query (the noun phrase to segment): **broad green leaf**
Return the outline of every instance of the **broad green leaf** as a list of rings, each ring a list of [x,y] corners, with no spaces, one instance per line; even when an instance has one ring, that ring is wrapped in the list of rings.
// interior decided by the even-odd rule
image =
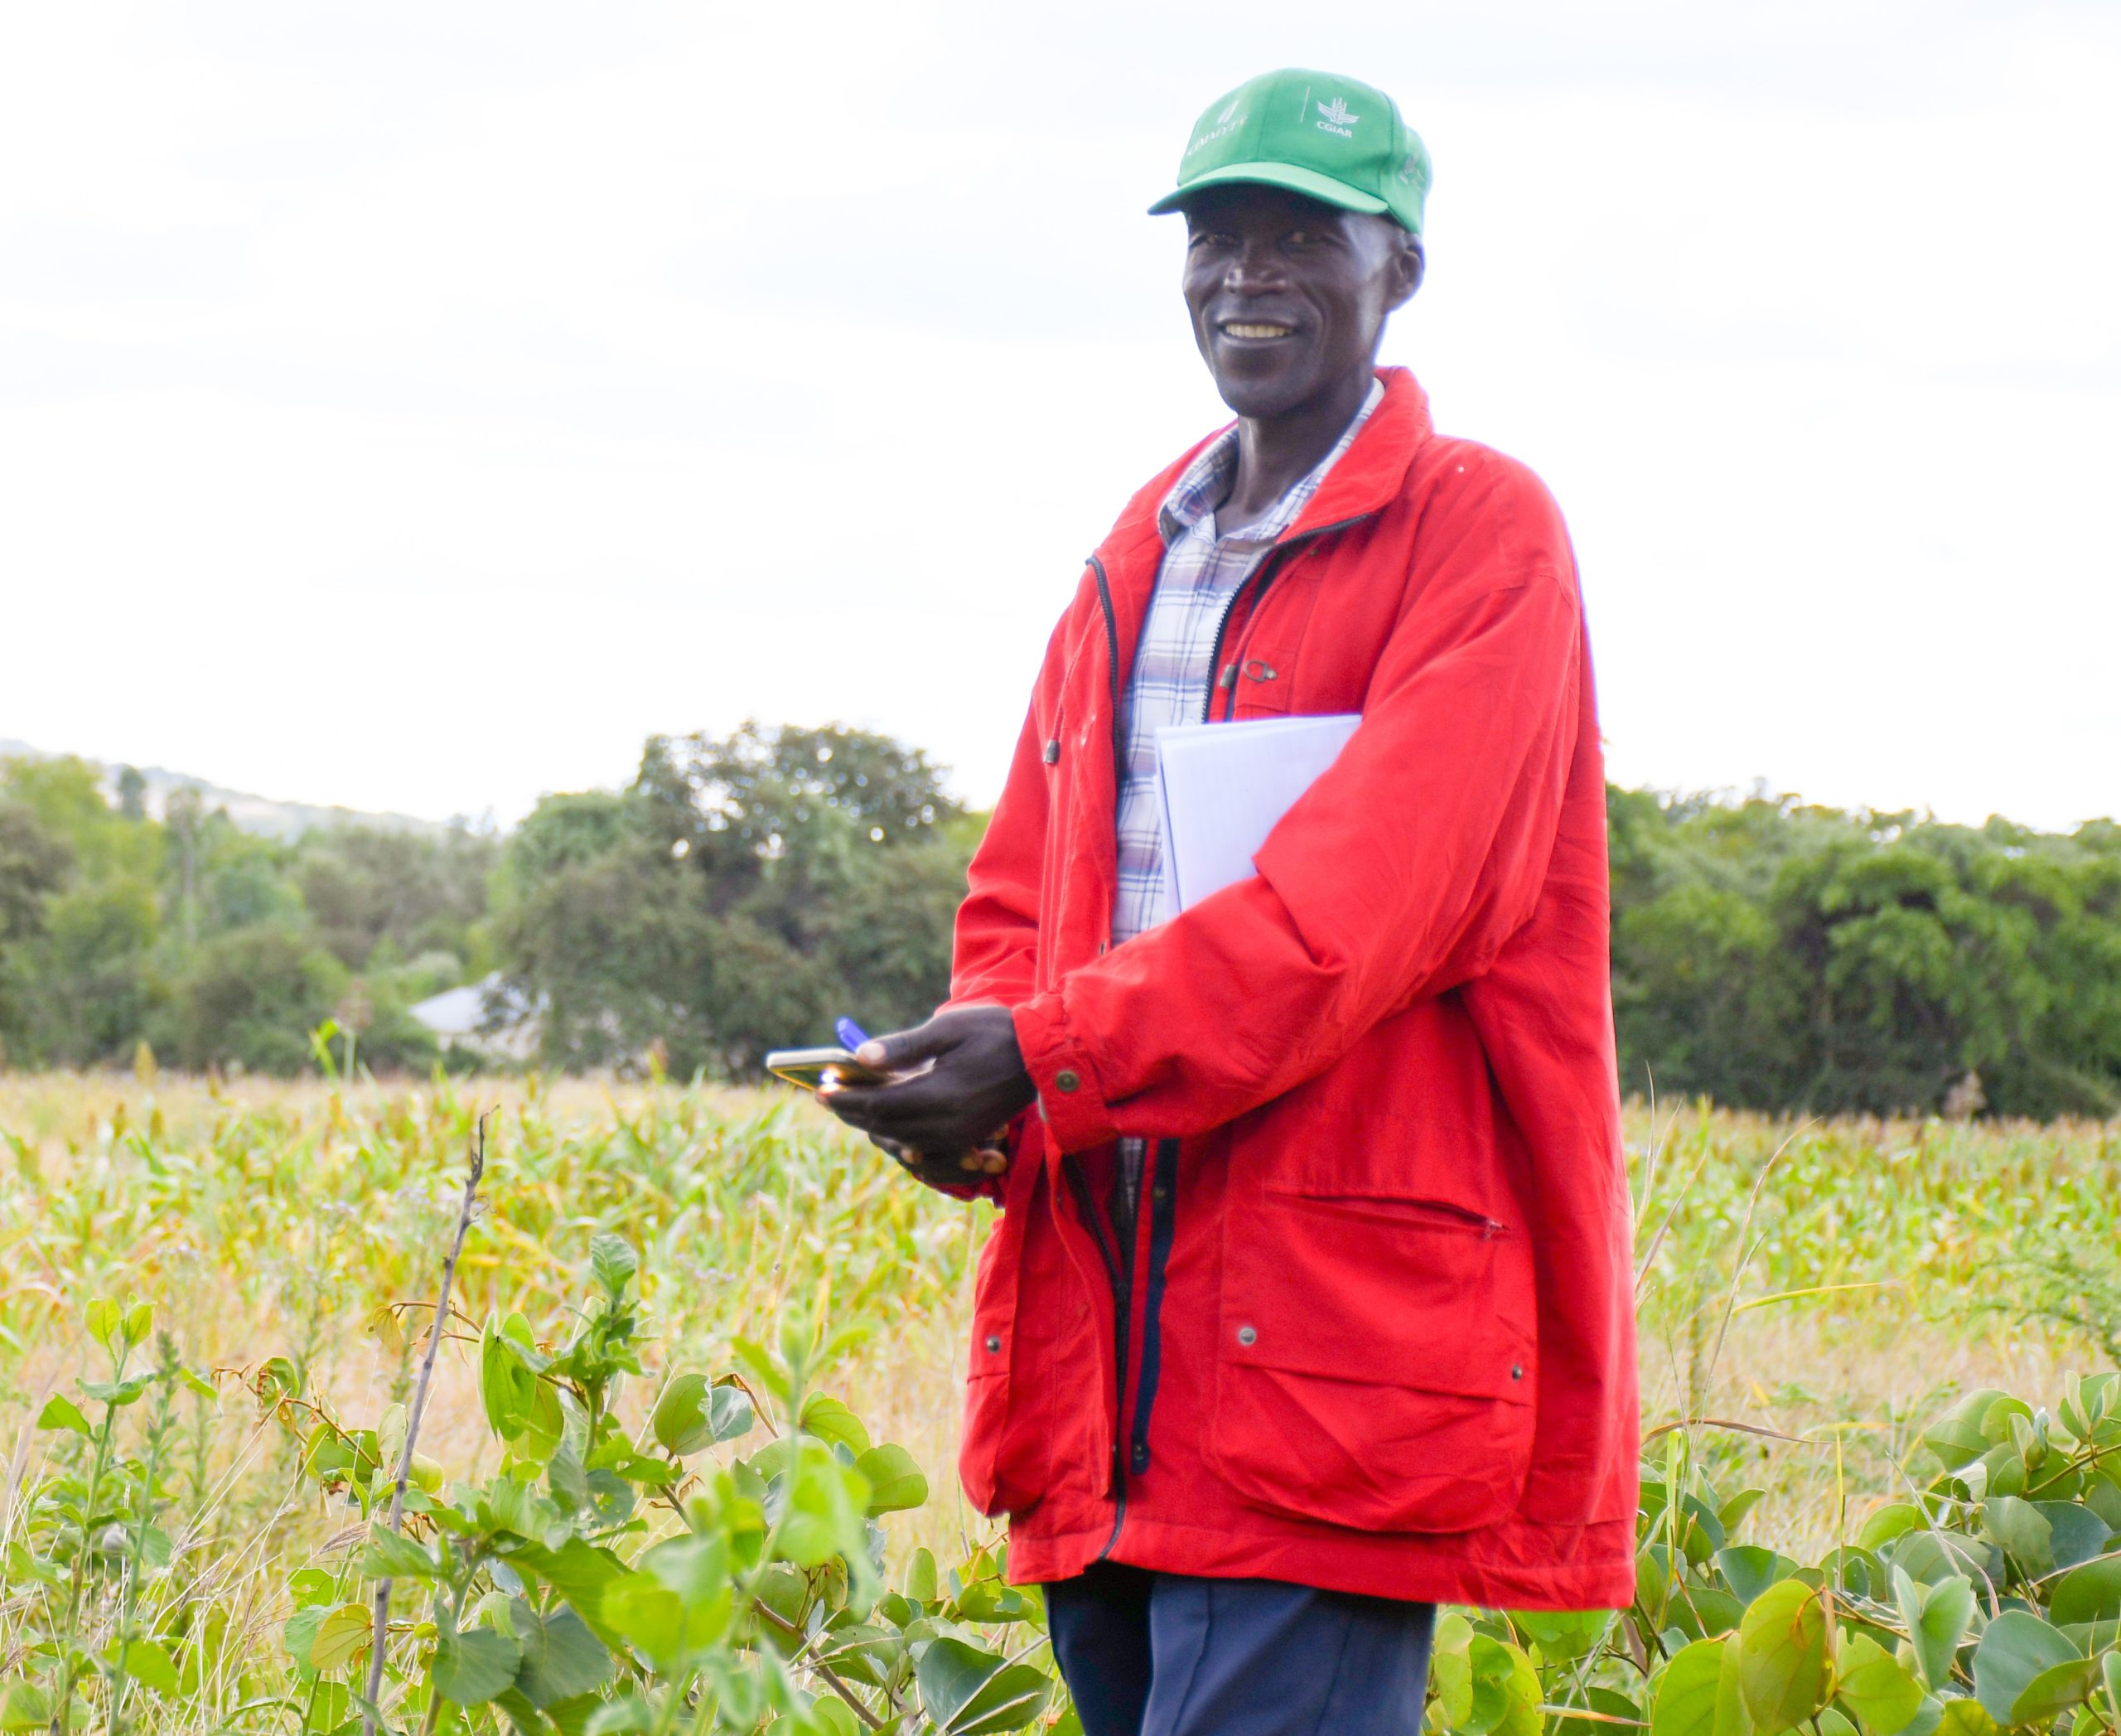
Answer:
[[[1935,1736],[1997,1736],[1998,1727],[1977,1699],[1959,1696],[1943,1702],[1941,1714]]]
[[[1748,1488],[1741,1491],[1721,1504],[1718,1510],[1718,1517],[1727,1535],[1736,1530],[1743,1521],[1765,1497],[1766,1491],[1757,1488]]]
[[[684,1643],[694,1651],[710,1644],[723,1633],[733,1608],[734,1589],[727,1540],[720,1535],[692,1535],[669,1539],[653,1547],[640,1558],[640,1565],[679,1598],[685,1614]]]
[[[602,1608],[606,1589],[626,1570],[611,1554],[574,1537],[555,1550],[536,1544],[521,1545],[503,1558],[519,1573],[531,1575],[553,1587],[609,1644],[616,1638],[616,1632],[603,1631]]]
[[[432,1579],[438,1573],[437,1563],[429,1550],[413,1539],[379,1521],[372,1524],[359,1568],[363,1574],[371,1579],[397,1578]]]
[[[91,1427],[83,1413],[64,1395],[54,1394],[47,1400],[37,1419],[37,1427],[45,1429],[70,1429],[85,1436],[92,1434]]]
[[[862,1736],[862,1727],[850,1708],[837,1698],[821,1695],[809,1710],[807,1720],[813,1736]]]
[[[120,1327],[122,1315],[118,1304],[109,1298],[98,1298],[89,1303],[84,1311],[84,1324],[89,1336],[99,1342],[109,1345]]]
[[[146,1525],[129,1527],[127,1533],[127,1549],[128,1553],[135,1554],[141,1567],[152,1571],[157,1571],[167,1565],[172,1556],[173,1545],[167,1533],[158,1526]]]
[[[802,1408],[799,1424],[804,1431],[830,1444],[844,1444],[857,1457],[869,1449],[872,1441],[865,1425],[844,1403],[827,1395],[819,1393],[809,1395]]]
[[[1875,1736],[1896,1736],[1913,1720],[1925,1698],[1923,1686],[1896,1659],[1867,1634],[1858,1633],[1845,1637],[1839,1661],[1837,1695]]]
[[[669,1452],[681,1457],[698,1451],[713,1443],[713,1434],[708,1411],[709,1384],[705,1375],[688,1371],[669,1381],[656,1405],[651,1418],[651,1429],[656,1440]]]
[[[1955,1656],[1975,1611],[1975,1597],[1971,1582],[1963,1578],[1950,1579],[1932,1585],[1919,1586],[1905,1571],[1896,1567],[1892,1576],[1896,1602],[1909,1632],[1926,1685],[1940,1693],[1949,1681]]]
[[[1740,1684],[1747,1712],[1763,1736],[1791,1729],[1818,1711],[1829,1696],[1831,1628],[1825,1595],[1796,1579],[1769,1586],[1748,1608],[1738,1632]]]
[[[838,1554],[866,1560],[866,1534],[862,1526],[870,1492],[866,1479],[811,1442],[804,1443],[790,1470],[786,1502],[776,1533],[780,1550],[787,1559],[804,1567],[815,1567]]]
[[[1771,1550],[1753,1545],[1739,1545],[1719,1550],[1715,1559],[1727,1584],[1742,1606],[1749,1606],[1767,1587],[1787,1579],[1798,1571],[1799,1563]]]
[[[733,1587],[728,1573],[726,1546],[719,1537],[690,1536],[670,1540],[645,1554],[640,1569],[621,1575],[606,1588],[602,1603],[603,1622],[666,1673],[677,1670],[701,1651],[713,1645],[726,1630],[732,1611]]]
[[[2075,1569],[2101,1555],[2110,1545],[2114,1530],[2099,1515],[2076,1501],[2041,1501],[2032,1503],[2049,1525],[2054,1567],[2062,1569]]]
[[[590,1495],[587,1471],[573,1443],[563,1440],[547,1463],[547,1481],[551,1494],[563,1509],[572,1512],[588,1505]]]
[[[1982,1389],[1965,1396],[1942,1417],[1932,1423],[1921,1436],[1922,1443],[1940,1459],[1947,1471],[1956,1470],[1983,1456],[1998,1440],[1983,1431],[1983,1419],[1992,1405],[2007,1395],[1993,1389]]]
[[[749,1395],[742,1388],[728,1381],[713,1386],[709,1395],[708,1413],[713,1440],[717,1443],[738,1439],[749,1434],[755,1424],[754,1409]]]
[[[2121,1619],[2121,1555],[2114,1555],[2077,1567],[2054,1585],[2048,1614],[2057,1625]]]
[[[1650,1736],[1717,1736],[1717,1703],[1726,1641],[1703,1639],[1688,1645],[1669,1661],[1658,1679],[1650,1716]]]
[[[297,1571],[289,1577],[288,1589],[296,1606],[300,1608],[330,1603],[335,1596],[336,1582],[331,1574],[320,1569],[305,1568]]]
[[[347,1602],[326,1613],[317,1627],[307,1656],[309,1666],[322,1674],[341,1669],[368,1647],[373,1630],[371,1610],[365,1604]]]
[[[867,1511],[870,1516],[919,1508],[928,1500],[929,1482],[906,1448],[895,1443],[882,1443],[859,1454],[855,1468],[871,1487]]]
[[[1432,1639],[1431,1675],[1437,1711],[1445,1730],[1463,1731],[1472,1714],[1473,1693],[1470,1649],[1473,1629],[1466,1618],[1452,1611],[1437,1618]]]
[[[515,1684],[531,1705],[539,1709],[593,1692],[611,1678],[616,1667],[611,1653],[575,1612],[565,1607],[547,1615],[519,1598],[510,1604],[511,1624],[523,1655]]]
[[[933,1554],[925,1548],[916,1549],[908,1565],[902,1589],[906,1596],[924,1604],[935,1602],[937,1596],[937,1569]]]
[[[2007,1610],[1988,1625],[1974,1652],[1974,1673],[1976,1698],[1999,1725],[2007,1727],[2034,1721],[2048,1722],[2087,1696],[2095,1684],[2097,1666],[2092,1660],[2082,1657],[2059,1629],[2023,1610]]]
[[[42,1731],[56,1726],[55,1700],[50,1690],[38,1684],[18,1680],[0,1690],[0,1731],[12,1732]]]
[[[1983,1529],[2004,1550],[2025,1578],[2037,1578],[2056,1566],[2051,1524],[2032,1503],[2016,1497],[1999,1496],[1987,1501],[1983,1512]]]
[[[161,1695],[176,1695],[180,1690],[180,1676],[167,1649],[157,1641],[143,1639],[133,1641],[125,1647],[123,1661],[127,1673],[136,1680]]]
[[[2108,1651],[2101,1660],[2101,1681],[2106,1700],[2105,1715],[2112,1728],[2121,1731],[2121,1650]]]
[[[1868,1516],[1859,1529],[1858,1541],[1861,1547],[1875,1550],[1908,1532],[1924,1528],[1927,1522],[1920,1508],[1910,1502],[1894,1502],[1887,1505]]]
[[[1539,1678],[1527,1655],[1519,1647],[1476,1631],[1469,1647],[1473,1685],[1473,1711],[1465,1728],[1475,1736],[1499,1733],[1499,1736],[1538,1736],[1543,1722],[1538,1709],[1542,1700]]]
[[[152,1330],[152,1306],[147,1302],[138,1302],[124,1311],[120,1328],[128,1347],[136,1347],[146,1341]]]
[[[943,1736],[983,1736],[1022,1729],[1044,1711],[1053,1683],[1044,1673],[1022,1665],[1008,1665],[1002,1657],[954,1638],[940,1637],[930,1642],[916,1669],[923,1711]]]
[[[659,1670],[668,1672],[679,1667],[684,1654],[684,1611],[681,1598],[652,1574],[632,1571],[614,1580],[603,1589],[602,1621]]]
[[[123,1407],[136,1402],[154,1382],[155,1377],[152,1372],[133,1375],[122,1381],[109,1382],[83,1381],[80,1387],[85,1397],[114,1407]]]
[[[458,1632],[444,1627],[437,1637],[433,1666],[435,1690],[441,1696],[461,1706],[485,1705],[513,1685],[522,1661],[522,1648],[516,1639],[490,1628],[474,1628]]]
[[[1537,1645],[1544,1662],[1572,1661],[1590,1655],[1611,1624],[1614,1616],[1607,1611],[1571,1612],[1510,1612],[1509,1619],[1516,1628]]]
[[[1942,1534],[1926,1530],[1909,1534],[1892,1545],[1892,1565],[1919,1583],[1934,1584],[1957,1577],[1998,1580],[2003,1577],[2005,1562],[2002,1551],[1987,1540],[1963,1533]]]
[[[635,1250],[621,1237],[600,1232],[591,1238],[590,1262],[592,1274],[615,1302],[620,1298],[638,1273],[639,1260]]]
[[[319,1629],[332,1609],[329,1604],[312,1604],[297,1609],[283,1627],[283,1645],[292,1660],[299,1669],[311,1667],[311,1652]]]

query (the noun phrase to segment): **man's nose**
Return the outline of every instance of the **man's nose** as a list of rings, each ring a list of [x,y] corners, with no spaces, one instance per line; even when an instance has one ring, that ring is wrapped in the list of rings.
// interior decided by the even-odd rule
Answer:
[[[1225,276],[1225,288],[1234,294],[1255,294],[1281,287],[1283,282],[1283,262],[1278,246],[1269,240],[1246,242],[1231,260]]]

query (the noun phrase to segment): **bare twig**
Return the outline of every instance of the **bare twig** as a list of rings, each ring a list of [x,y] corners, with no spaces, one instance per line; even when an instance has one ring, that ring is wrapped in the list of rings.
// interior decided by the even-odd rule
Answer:
[[[449,1308],[449,1299],[457,1266],[473,1218],[486,1158],[486,1114],[477,1119],[459,1218],[442,1269],[438,1296],[426,1348],[408,1414],[406,1429],[386,1525],[394,1534],[401,1529],[403,1497],[408,1483],[418,1435]],[[374,1736],[384,1670],[392,1578],[380,1578],[375,1588],[362,1736]]]
[[[882,1729],[882,1722],[852,1690],[835,1671],[820,1658],[812,1658],[807,1666],[817,1671],[837,1695],[849,1706],[871,1730]],[[791,1638],[802,1638],[802,1630],[766,1605],[762,1599],[754,1598],[754,1610],[771,1625]],[[887,1687],[884,1690],[887,1700],[896,1709],[896,1700]]]

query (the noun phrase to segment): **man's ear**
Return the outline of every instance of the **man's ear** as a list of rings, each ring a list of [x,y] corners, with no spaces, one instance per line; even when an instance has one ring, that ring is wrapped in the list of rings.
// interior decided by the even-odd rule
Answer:
[[[1396,251],[1391,266],[1394,277],[1388,307],[1395,311],[1412,300],[1420,287],[1425,274],[1425,251],[1418,236],[1405,233]]]

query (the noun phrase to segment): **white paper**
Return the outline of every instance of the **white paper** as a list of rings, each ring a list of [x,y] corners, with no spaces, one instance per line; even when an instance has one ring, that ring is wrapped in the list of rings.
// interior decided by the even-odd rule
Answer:
[[[1337,713],[1167,727],[1156,733],[1162,844],[1162,920],[1254,873],[1252,858],[1283,815],[1331,763],[1361,720],[1359,715]]]

